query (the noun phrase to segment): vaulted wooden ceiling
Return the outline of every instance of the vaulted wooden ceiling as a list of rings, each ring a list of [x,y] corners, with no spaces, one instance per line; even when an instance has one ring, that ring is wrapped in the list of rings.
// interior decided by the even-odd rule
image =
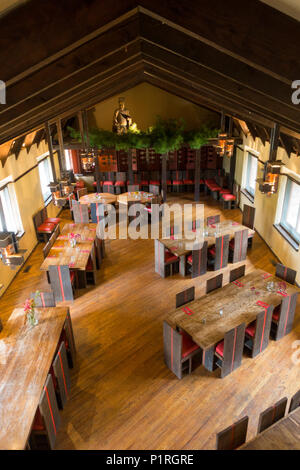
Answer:
[[[0,144],[40,126],[47,120],[54,123],[58,116],[65,117],[145,81],[193,102],[240,119],[260,128],[272,128],[275,121],[280,124],[282,134],[300,139],[300,107],[291,102],[291,82],[300,78],[300,23],[257,0],[242,2],[238,0],[191,0],[187,2],[168,0],[125,0],[121,2],[101,0],[31,0],[0,19],[2,42],[0,54],[2,80],[7,83],[7,105],[0,105]]]

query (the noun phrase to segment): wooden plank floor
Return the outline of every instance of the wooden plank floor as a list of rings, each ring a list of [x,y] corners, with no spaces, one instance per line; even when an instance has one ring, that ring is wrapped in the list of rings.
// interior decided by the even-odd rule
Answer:
[[[71,375],[72,381],[71,397],[62,413],[62,424],[57,437],[57,449],[214,449],[217,433],[245,415],[249,415],[249,428],[247,440],[255,436],[258,424],[259,413],[283,397],[291,397],[300,387],[300,367],[292,363],[292,343],[300,337],[300,305],[298,301],[294,332],[278,342],[271,341],[267,350],[255,359],[244,356],[242,367],[221,381],[218,370],[211,374],[201,366],[189,376],[180,381],[165,367],[163,359],[162,320],[175,304],[175,293],[195,284],[197,296],[205,292],[200,278],[184,279],[179,275],[162,279],[154,271],[154,240],[114,240],[107,243],[106,256],[97,278],[97,285],[81,291],[71,308],[71,314],[78,354],[77,364]],[[28,274],[21,271],[1,299],[1,316],[4,324],[14,308],[22,303],[32,290],[48,288],[45,273],[40,271],[43,243],[39,245],[27,262],[32,266]],[[274,273],[275,269],[271,261],[276,259],[259,236],[255,235],[252,249],[249,253],[248,270],[259,268]],[[206,199],[205,216],[220,213],[220,206],[210,199]],[[241,211],[237,210],[222,211],[222,220],[227,218],[241,222]],[[179,201],[192,202],[191,196]],[[178,198],[172,196],[169,200],[178,202]]]

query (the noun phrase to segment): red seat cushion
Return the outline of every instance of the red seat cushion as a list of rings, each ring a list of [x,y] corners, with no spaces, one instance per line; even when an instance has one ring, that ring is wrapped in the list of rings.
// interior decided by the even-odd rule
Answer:
[[[125,181],[116,181],[115,184],[115,186],[125,186]]]
[[[93,265],[91,257],[89,257],[86,267],[86,271],[93,271]]]
[[[147,185],[150,183],[146,180],[142,180],[141,183],[141,185]]]
[[[228,189],[223,189],[225,188],[221,189],[220,192],[219,190],[220,194],[226,194],[230,193],[230,190]]]
[[[185,333],[186,332],[181,331],[180,333],[182,336],[182,358],[186,357],[196,350],[199,349],[199,346],[195,343],[194,342],[190,336]]]
[[[34,419],[32,427],[32,430],[36,431],[40,431],[45,429],[43,419],[41,414],[39,410],[39,408],[38,407],[34,418]]]
[[[216,254],[215,247],[212,247],[208,250],[210,255],[214,257]]]
[[[182,182],[185,184],[190,185],[194,184],[194,181],[193,180],[189,180],[187,179]]]
[[[172,262],[178,261],[180,259],[177,256],[172,253],[168,251],[166,251],[165,256],[165,262],[169,263]]]
[[[217,353],[222,357],[223,357],[224,349],[224,340],[223,340],[219,343],[218,344],[216,348],[216,353]]]
[[[78,181],[76,184],[76,189],[84,188],[85,186],[85,185],[84,181]]]
[[[170,180],[168,180],[166,181],[167,185],[171,185],[172,183],[172,181]]]
[[[48,223],[57,225],[58,224],[60,223],[61,219],[59,218],[48,218],[43,222],[47,224],[48,224]]]
[[[172,184],[175,185],[182,185],[183,183],[183,181],[175,180],[173,180]]]
[[[245,333],[252,337],[256,336],[255,335],[256,327],[256,323],[255,321],[253,322],[247,326],[246,331],[245,329]]]
[[[38,227],[37,231],[40,232],[47,232],[51,233],[55,228],[55,224],[49,223],[44,223]]]
[[[192,259],[192,254],[188,256],[187,259],[188,263],[192,264],[193,258]]]
[[[282,306],[278,306],[274,308],[273,312],[272,319],[277,322],[279,321],[280,311],[280,307]]]
[[[234,200],[237,198],[233,195],[231,194],[222,194],[222,197],[225,201]]]
[[[202,179],[200,179],[200,184],[204,184],[204,180]]]
[[[71,285],[75,280],[75,271],[71,270],[70,273],[70,277]]]
[[[103,185],[113,185],[113,182],[111,181],[104,181]]]
[[[150,185],[160,185],[160,182],[155,180],[151,180],[153,181],[150,181]]]

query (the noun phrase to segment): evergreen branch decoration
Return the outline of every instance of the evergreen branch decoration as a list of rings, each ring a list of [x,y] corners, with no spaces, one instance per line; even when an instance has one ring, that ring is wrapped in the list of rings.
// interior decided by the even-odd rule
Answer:
[[[89,131],[89,138],[91,147],[99,149],[113,149],[126,151],[133,148],[140,149],[154,149],[156,153],[162,154],[166,154],[171,151],[178,150],[184,143],[189,145],[193,149],[198,149],[207,144],[211,138],[217,138],[219,130],[204,124],[200,129],[185,131],[185,124],[183,120],[172,119],[164,120],[158,116],[155,125],[149,128],[146,132],[142,131],[134,131],[129,129],[126,134],[118,134],[102,129],[93,129]],[[80,132],[71,127],[67,127],[71,137],[81,144],[81,136]]]

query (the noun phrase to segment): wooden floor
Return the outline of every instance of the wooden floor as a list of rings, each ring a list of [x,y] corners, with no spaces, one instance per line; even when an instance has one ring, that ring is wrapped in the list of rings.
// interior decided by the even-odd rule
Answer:
[[[201,277],[195,279],[183,278],[179,275],[162,279],[154,271],[154,240],[114,240],[107,243],[106,257],[98,274],[97,285],[81,291],[71,307],[71,314],[78,353],[76,368],[72,372],[72,392],[66,407],[62,413],[62,424],[57,437],[57,449],[215,449],[217,433],[245,415],[249,415],[249,428],[247,440],[255,436],[258,424],[259,413],[286,395],[289,399],[300,387],[300,365],[294,365],[291,358],[294,351],[291,344],[300,337],[300,305],[298,301],[294,332],[278,342],[271,341],[267,350],[255,359],[244,356],[242,367],[221,381],[218,371],[211,373],[200,367],[180,381],[166,368],[163,359],[162,322],[168,311],[175,305],[175,293],[195,284],[197,296],[204,294]],[[30,292],[36,289],[47,289],[46,274],[38,269],[43,259],[41,243],[25,264],[32,266],[28,273],[21,271],[1,299],[1,316],[5,324],[14,307],[21,305]],[[252,250],[249,251],[248,270],[259,267],[274,274],[274,256],[259,236],[255,235]],[[205,209],[205,217],[220,212],[220,206],[208,198]],[[241,221],[241,211],[237,210],[222,211],[222,219],[228,218]],[[192,195],[189,200],[181,198],[179,202],[192,202]]]

